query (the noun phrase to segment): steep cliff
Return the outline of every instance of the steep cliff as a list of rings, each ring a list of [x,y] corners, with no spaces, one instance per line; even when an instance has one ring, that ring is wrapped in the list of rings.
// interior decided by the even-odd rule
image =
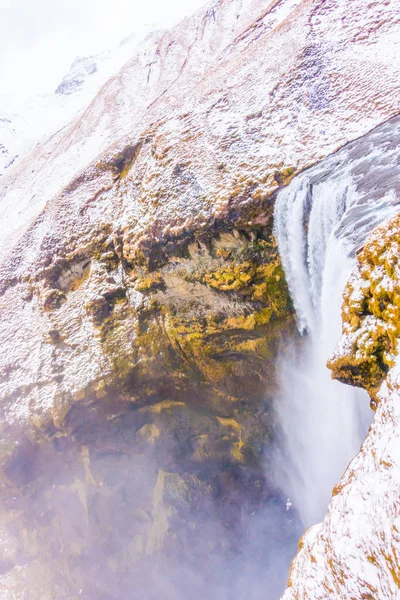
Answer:
[[[136,598],[185,597],[194,593],[222,599],[223,594],[251,597],[247,580],[241,581],[237,568],[247,533],[258,528],[264,507],[270,508],[254,564],[286,539],[288,549],[297,535],[296,518],[265,468],[265,455],[273,439],[275,422],[270,400],[277,389],[275,356],[296,334],[293,311],[272,231],[272,212],[276,191],[300,171],[399,111],[397,50],[399,26],[394,2],[311,0],[254,1],[223,0],[212,4],[154,42],[150,41],[99,93],[83,115],[36,150],[5,177],[0,192],[2,212],[2,261],[0,266],[1,356],[1,534],[0,587],[3,600],[57,600],[74,597],[131,599],[134,582]],[[273,571],[266,571],[272,588]]]

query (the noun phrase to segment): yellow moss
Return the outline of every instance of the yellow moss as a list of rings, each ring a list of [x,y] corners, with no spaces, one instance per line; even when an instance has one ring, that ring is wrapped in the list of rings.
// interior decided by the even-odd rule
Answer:
[[[225,291],[238,291],[247,287],[249,282],[253,279],[257,268],[251,262],[246,262],[238,265],[230,265],[204,275],[203,282],[215,289]]]
[[[294,176],[298,168],[294,167],[283,167],[279,172],[279,174],[283,184],[286,185],[289,183]]]
[[[232,317],[228,318],[221,324],[223,329],[236,329],[253,330],[256,325],[256,320],[255,315],[251,314],[246,316],[244,315],[240,315],[236,317]]]
[[[197,366],[203,374],[206,380],[215,384],[225,380],[226,378],[230,376],[233,370],[233,364],[229,361],[218,361],[207,357],[207,355],[202,352],[200,347],[198,347],[196,352],[192,352]]]
[[[271,311],[281,315],[288,313],[288,294],[283,271],[280,259],[277,253],[270,253],[273,255],[268,256],[268,261],[261,264],[253,262],[247,261],[237,264],[228,265],[220,269],[207,273],[203,276],[202,281],[214,289],[221,291],[235,291],[253,301],[267,304]]]
[[[164,400],[154,405],[147,406],[139,411],[152,412],[150,413],[160,414],[165,411],[173,409],[173,408],[185,406],[183,402],[168,400]]]
[[[268,344],[264,336],[259,338],[249,339],[239,343],[236,346],[236,350],[239,352],[248,353],[252,352],[264,357],[266,360],[272,357],[273,353]]]
[[[234,419],[232,418],[221,417],[217,417],[218,422],[224,427],[229,427],[236,431],[240,433],[242,429],[241,425]]]
[[[272,354],[271,341],[281,334],[282,322],[292,322],[292,311],[285,279],[275,242],[259,241],[247,243],[239,249],[226,248],[222,253],[230,262],[222,267],[206,273],[190,273],[191,281],[199,281],[222,293],[234,292],[244,296],[245,301],[257,302],[252,313],[250,304],[243,305],[246,313],[217,318],[213,313],[200,319],[183,317],[182,311],[173,315],[167,307],[163,308],[164,320],[167,333],[178,352],[183,352],[185,357],[195,364],[207,380],[217,383],[234,374],[237,362],[227,359],[233,353],[242,352],[246,354],[254,352],[268,360]],[[251,339],[242,339],[240,331],[255,332],[255,337]],[[180,274],[183,279],[186,274]],[[229,331],[229,336],[223,333]],[[261,332],[256,332],[259,327]]]
[[[270,359],[282,330],[293,323],[292,309],[282,267],[274,240],[236,241],[233,236],[221,236],[216,244],[217,256],[200,254],[199,259],[192,257],[187,268],[186,259],[165,269],[143,275],[132,272],[130,278],[136,290],[143,292],[158,292],[149,296],[154,302],[147,307],[148,314],[141,313],[139,323],[138,316],[128,302],[123,308],[120,316],[115,305],[103,336],[107,352],[111,356],[112,366],[122,384],[126,380],[130,387],[133,381],[139,397],[152,389],[152,373],[154,368],[154,380],[158,380],[158,370],[169,369],[172,377],[185,377],[188,371],[198,380],[218,385],[226,380],[232,386],[236,377],[241,377],[242,362],[238,353],[242,353],[243,359],[253,351],[259,358]],[[205,297],[210,304],[210,312],[199,317],[196,298],[187,297],[187,283],[212,287],[213,293],[204,288]],[[169,299],[170,272],[177,279],[183,280],[181,301],[174,303],[164,302],[164,298]],[[131,329],[126,325],[132,321],[137,323],[134,343]],[[214,299],[217,293],[223,295],[222,302],[217,299],[213,308]],[[242,300],[242,314],[237,310],[240,306]],[[234,311],[230,311],[231,297]],[[224,314],[224,305],[229,312]]]
[[[156,289],[164,285],[163,277],[160,272],[156,272],[147,275],[143,277],[137,277],[135,281],[135,287],[137,291],[144,292],[148,292]]]
[[[259,311],[254,315],[256,323],[257,326],[261,326],[267,324],[270,320],[273,312],[273,308],[266,307],[260,311]]]
[[[366,388],[373,397],[390,367],[394,364],[400,330],[400,303],[399,299],[400,283],[395,265],[399,251],[400,220],[398,216],[376,229],[358,256],[358,278],[349,282],[345,290],[342,316],[346,335],[352,334],[352,347],[346,352],[333,357],[329,363],[334,377]]]
[[[244,462],[245,458],[242,451],[243,443],[241,440],[239,442],[235,443],[231,446],[230,453],[233,459],[237,462]]]

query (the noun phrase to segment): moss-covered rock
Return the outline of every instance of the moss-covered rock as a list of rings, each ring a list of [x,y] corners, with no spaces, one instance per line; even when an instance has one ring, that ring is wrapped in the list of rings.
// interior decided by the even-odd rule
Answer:
[[[333,377],[347,383],[367,389],[373,399],[378,389],[390,368],[394,364],[400,332],[400,280],[398,268],[398,258],[400,250],[400,218],[395,217],[375,230],[357,256],[357,267],[346,287],[342,312],[343,326],[343,340],[338,349],[328,362],[328,366],[332,369]]]
[[[15,508],[7,512],[2,536],[9,536],[16,549],[7,569],[11,570],[23,559],[26,585],[36,585],[33,572],[50,575],[63,565],[62,593],[54,583],[55,600],[63,594],[71,597],[83,588],[88,598],[100,598],[102,590],[118,579],[117,597],[126,598],[136,568],[138,581],[146,565],[164,565],[169,556],[176,561],[188,545],[210,575],[215,568],[203,541],[211,538],[217,556],[229,556],[238,550],[243,513],[252,513],[275,492],[264,467],[265,452],[274,435],[274,419],[270,404],[277,387],[275,360],[277,353],[296,332],[294,315],[277,249],[269,228],[262,226],[239,231],[225,225],[221,230],[211,229],[200,237],[192,234],[146,247],[144,253],[131,252],[126,233],[104,228],[87,241],[75,240],[61,258],[53,257],[23,283],[29,290],[20,301],[37,309],[46,323],[40,359],[53,370],[40,384],[40,401],[23,437],[12,429],[2,443],[0,495],[15,498]],[[21,388],[14,393],[34,404],[36,388]],[[79,369],[75,388],[63,377],[74,368]],[[85,564],[97,564],[94,578],[88,578]],[[63,549],[52,552],[60,538]],[[213,536],[204,533],[209,527]]]

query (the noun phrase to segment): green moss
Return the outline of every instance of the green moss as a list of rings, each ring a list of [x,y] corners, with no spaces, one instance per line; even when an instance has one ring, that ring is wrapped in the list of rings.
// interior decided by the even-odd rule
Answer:
[[[248,288],[250,283],[255,277],[256,269],[252,263],[248,262],[237,265],[230,265],[210,273],[205,274],[202,281],[211,287],[218,290],[225,291],[241,291]]]
[[[208,385],[228,396],[227,388],[235,395],[236,381],[242,381],[246,368],[249,378],[254,373],[254,384],[268,377],[273,385],[275,374],[273,364],[279,340],[294,324],[293,311],[275,240],[250,240],[225,234],[198,251],[182,253],[179,259],[143,275],[143,267],[130,261],[129,285],[147,296],[142,305],[136,309],[124,298],[111,304],[99,300],[100,305],[93,308],[95,316],[99,316],[99,329],[104,350],[109,359],[113,378],[121,388],[136,396],[148,397],[156,395],[158,387],[178,387],[184,385]],[[200,291],[200,295],[191,297],[192,284]]]
[[[215,290],[222,292],[237,292],[246,299],[255,302],[261,302],[268,305],[271,315],[286,316],[292,309],[284,274],[275,240],[270,241],[258,240],[240,245],[237,249],[227,248],[218,248],[218,256],[225,259],[225,264],[220,268],[206,272],[199,270],[194,273],[190,273],[190,281],[199,281]]]
[[[292,166],[288,167],[284,167],[281,169],[275,172],[275,180],[281,185],[288,185],[288,184],[294,176],[296,174],[297,168]]]

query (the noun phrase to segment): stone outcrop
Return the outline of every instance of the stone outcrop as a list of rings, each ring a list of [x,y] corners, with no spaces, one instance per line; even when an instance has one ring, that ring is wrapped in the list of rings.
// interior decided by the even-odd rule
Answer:
[[[263,460],[267,440],[274,436],[270,402],[276,390],[275,359],[278,349],[295,332],[293,313],[279,257],[272,236],[266,227],[256,234],[234,229],[184,238],[160,249],[152,248],[148,257],[131,258],[128,245],[110,228],[89,236],[87,246],[81,238],[77,249],[46,258],[38,271],[5,290],[1,299],[3,315],[12,302],[15,322],[2,375],[3,398],[2,497],[4,504],[4,535],[12,535],[15,552],[9,557],[9,540],[5,545],[3,590],[35,588],[38,576],[42,585],[27,598],[70,597],[82,588],[88,597],[97,599],[99,592],[112,586],[116,598],[124,598],[145,562],[161,551],[176,562],[187,544],[200,544],[189,560],[205,562],[204,535],[200,528],[222,527],[220,535],[209,534],[211,556],[230,554],[217,545],[236,544],[244,514],[280,497],[264,473]],[[146,598],[160,593],[160,585],[149,572],[142,586]],[[21,381],[19,368],[36,372],[36,382]],[[1,338],[6,341],[12,320],[5,323]],[[53,580],[64,562],[62,583]],[[205,564],[203,577],[214,565]],[[89,580],[88,563],[96,582]],[[21,321],[20,308],[27,319]],[[54,554],[59,542],[63,548]]]
[[[343,340],[336,353],[328,363],[333,372],[333,377],[347,383],[367,389],[373,400],[378,392],[389,370],[394,366],[396,361],[400,319],[399,306],[399,292],[397,272],[399,235],[399,219],[396,217],[376,230],[372,236],[358,254],[359,268],[349,282],[345,290],[343,310]]]
[[[271,399],[277,389],[275,355],[295,333],[293,312],[272,232],[272,210],[276,191],[300,171],[398,111],[398,63],[391,59],[398,41],[395,3],[289,0],[279,2],[226,0],[209,6],[158,40],[146,42],[144,49],[105,85],[83,115],[32,153],[3,179],[0,195],[3,214],[2,261],[0,266],[1,474],[0,588],[3,600],[58,600],[81,596],[95,600],[132,599],[132,581],[137,598],[184,597],[195,589],[211,598],[237,589],[232,581],[219,581],[227,560],[237,566],[244,519],[259,514],[261,506],[272,505],[280,525],[277,533],[272,525],[265,533],[266,546],[276,538],[295,538],[294,519],[265,470],[265,454],[275,434]]]

